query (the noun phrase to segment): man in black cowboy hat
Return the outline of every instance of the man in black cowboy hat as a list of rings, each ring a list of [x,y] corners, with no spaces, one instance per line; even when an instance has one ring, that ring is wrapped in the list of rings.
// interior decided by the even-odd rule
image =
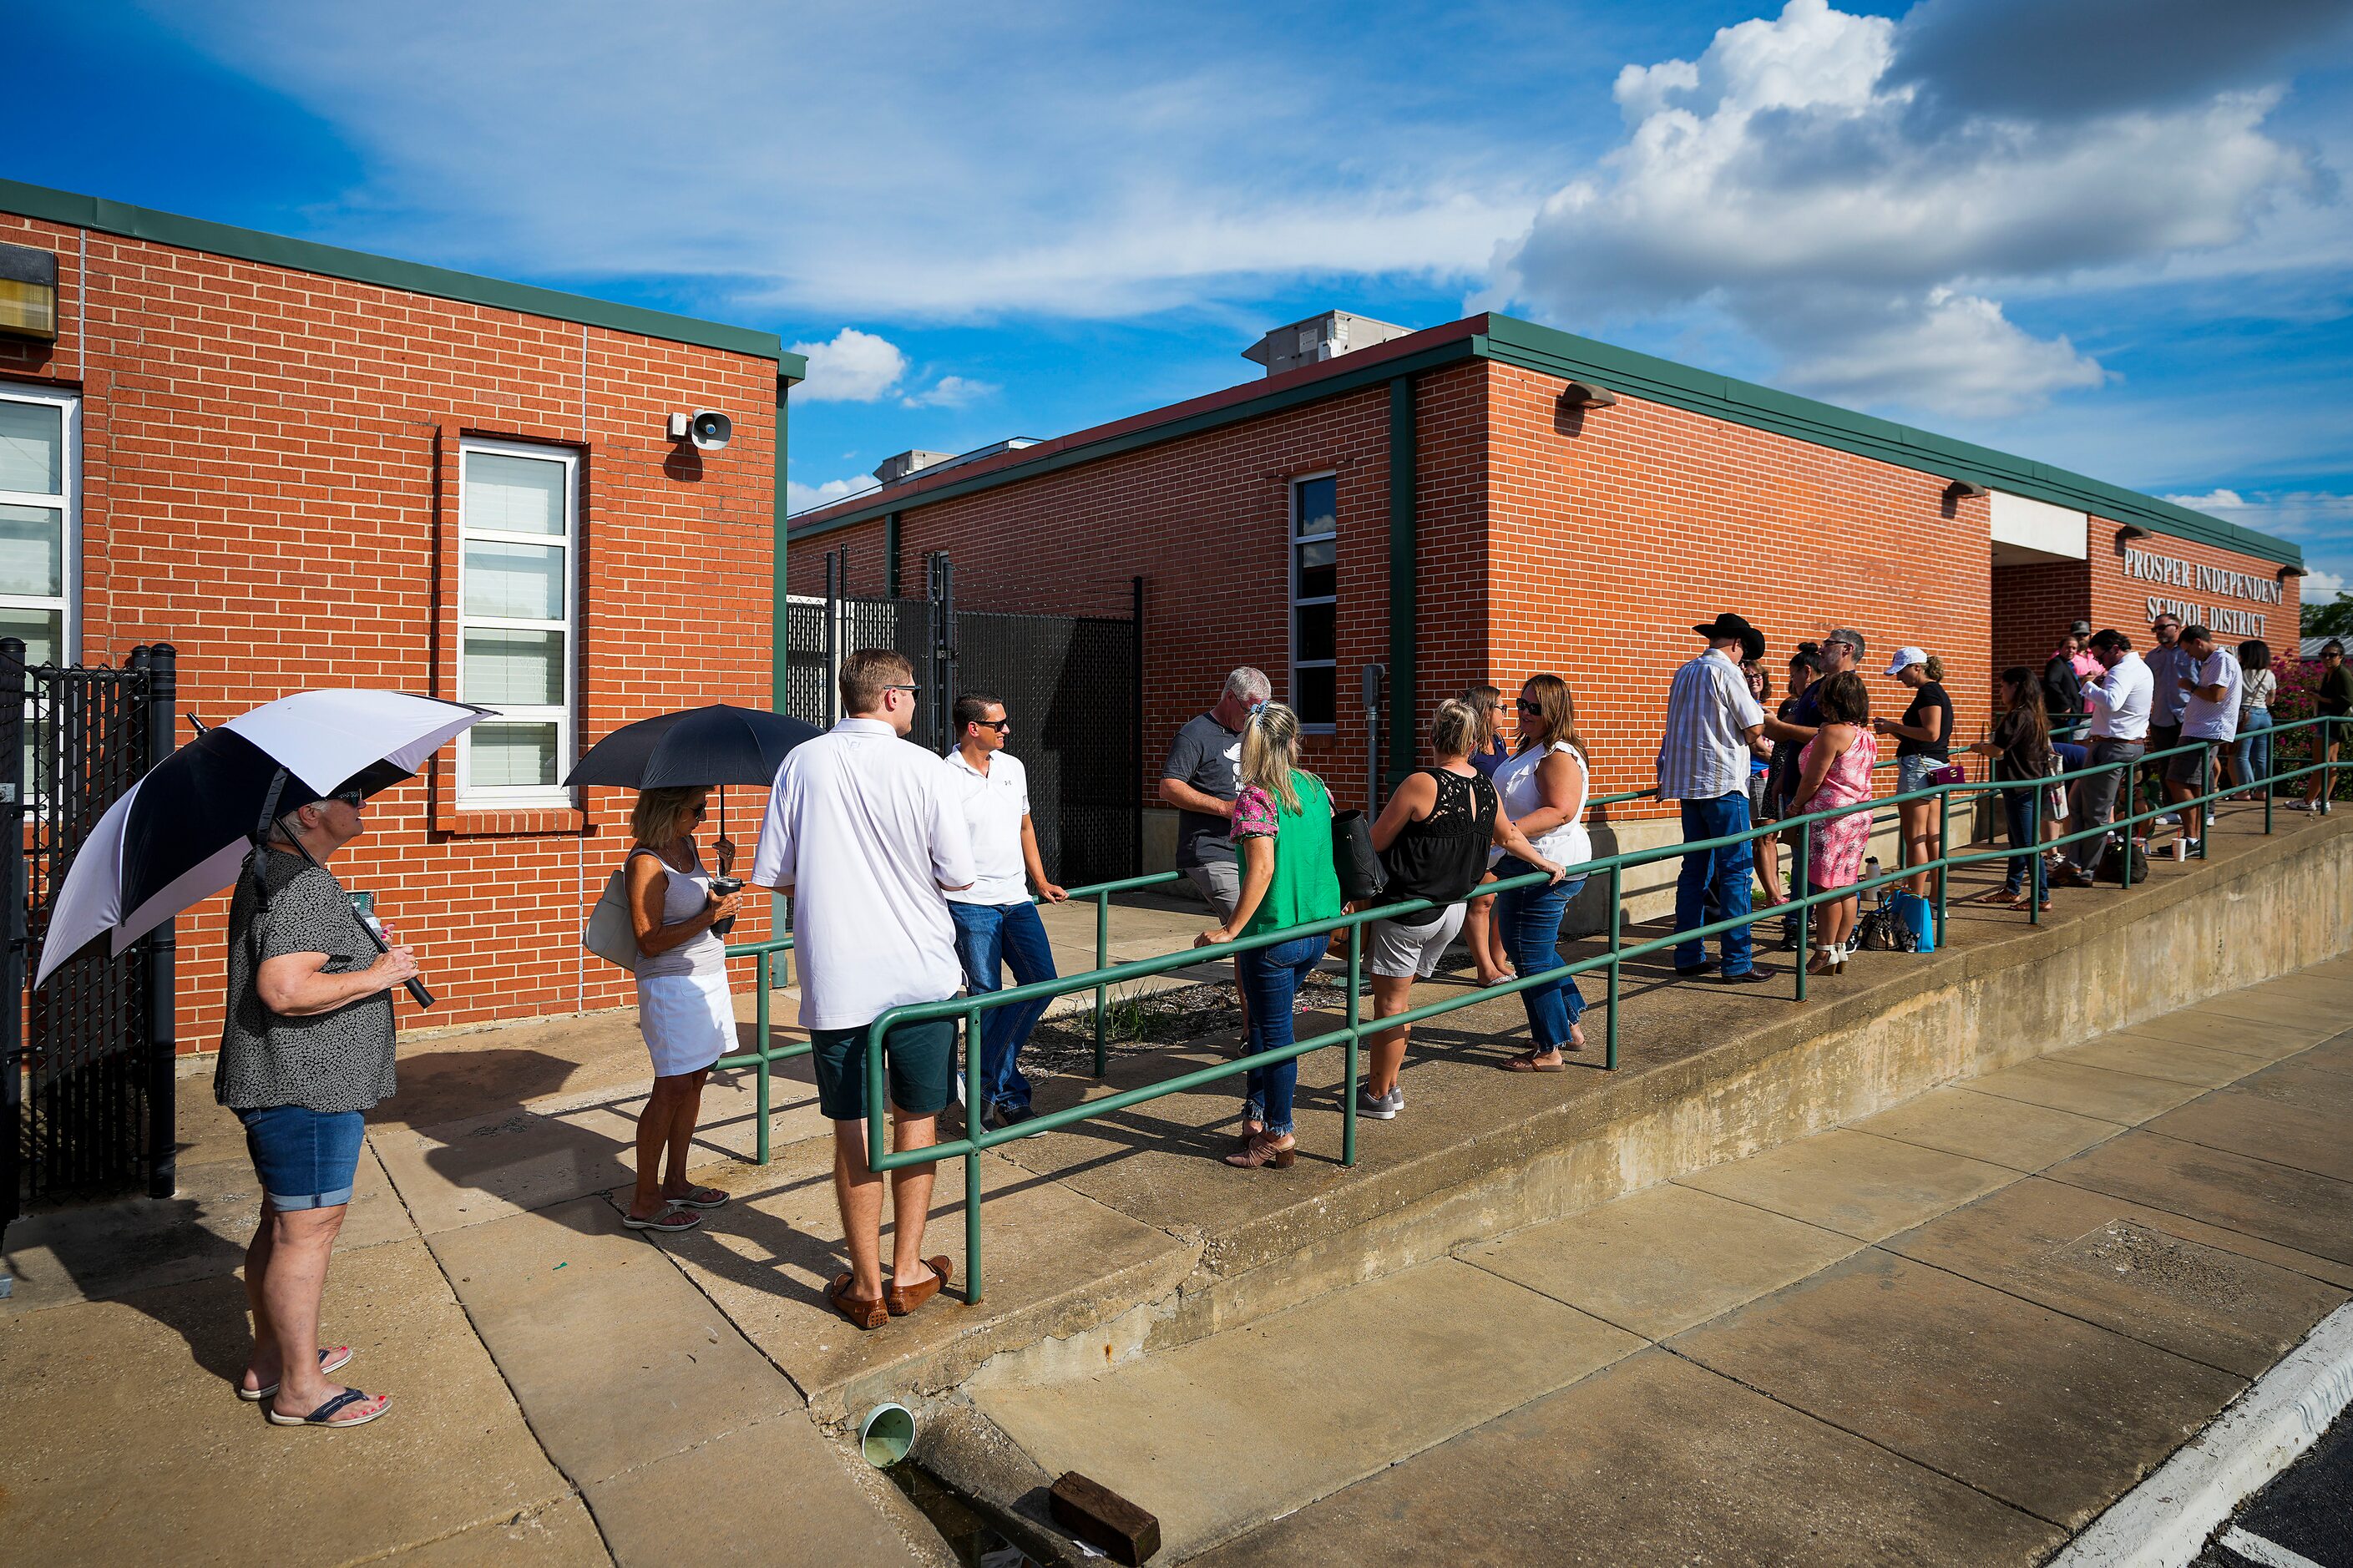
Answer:
[[[1708,642],[1706,650],[1680,668],[1673,679],[1657,763],[1658,797],[1680,801],[1683,840],[1689,844],[1745,833],[1751,826],[1746,789],[1752,756],[1768,755],[1762,733],[1766,717],[1749,692],[1737,661],[1761,637],[1743,617],[1726,612],[1693,628]],[[1722,920],[1749,913],[1752,846],[1745,840],[1683,856],[1676,899],[1676,929],[1684,932],[1709,922],[1706,909],[1712,892]],[[1752,964],[1750,930],[1745,924],[1720,933],[1721,979],[1727,984],[1755,983],[1769,973]],[[1693,977],[1718,967],[1706,960],[1704,940],[1694,938],[1674,948],[1676,973]]]

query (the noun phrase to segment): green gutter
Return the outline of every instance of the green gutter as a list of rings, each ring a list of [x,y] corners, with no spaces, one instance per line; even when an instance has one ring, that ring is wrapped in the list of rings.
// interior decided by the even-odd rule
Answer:
[[[781,372],[797,381],[806,377],[805,357],[785,353],[776,334],[575,295],[199,219],[0,178],[0,211],[208,254],[526,314],[703,346],[779,363]]]
[[[1398,374],[1390,381],[1388,459],[1389,544],[1388,581],[1389,632],[1389,727],[1387,782],[1392,790],[1414,766],[1418,752],[1417,717],[1417,584],[1418,424],[1414,381],[1409,374]]]
[[[2039,462],[1501,315],[1490,315],[1486,335],[1477,341],[1482,356],[1556,377],[1599,382],[1610,390],[1947,479],[1963,479],[2239,553],[2302,567],[2302,549],[2288,542],[2150,496]]]

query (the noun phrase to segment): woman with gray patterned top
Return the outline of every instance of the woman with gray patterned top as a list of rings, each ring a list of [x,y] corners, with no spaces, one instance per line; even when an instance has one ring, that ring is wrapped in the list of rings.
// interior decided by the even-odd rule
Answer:
[[[364,1424],[385,1413],[390,1400],[334,1383],[329,1376],[352,1358],[349,1346],[319,1347],[319,1312],[330,1254],[352,1195],[365,1110],[395,1092],[393,991],[418,971],[406,945],[381,953],[325,861],[364,830],[363,793],[353,788],[282,813],[262,853],[260,887],[251,873],[240,876],[229,915],[227,1010],[216,1077],[216,1099],[240,1117],[263,1195],[260,1220],[247,1255],[246,1287],[254,1319],[255,1348],[237,1389],[241,1399],[266,1404],[272,1425],[342,1427]]]

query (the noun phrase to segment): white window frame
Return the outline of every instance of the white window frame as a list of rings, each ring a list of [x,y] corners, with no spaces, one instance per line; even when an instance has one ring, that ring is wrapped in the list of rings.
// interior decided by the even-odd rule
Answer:
[[[1289,697],[1295,707],[1303,696],[1300,673],[1303,668],[1331,668],[1334,681],[1334,717],[1332,721],[1309,722],[1302,713],[1301,727],[1303,733],[1327,734],[1336,733],[1340,698],[1337,686],[1336,562],[1337,551],[1337,469],[1328,469],[1289,478],[1285,545],[1288,589],[1287,633],[1289,639]],[[1334,605],[1334,658],[1302,661],[1299,647],[1299,612],[1303,606]],[[1300,592],[1300,554],[1302,545],[1328,540],[1334,544],[1335,594],[1303,597]],[[1308,536],[1299,534],[1301,490],[1307,484],[1327,479],[1334,481],[1335,499],[1332,532]]]
[[[50,596],[0,594],[0,605],[10,608],[61,611],[56,659],[60,668],[79,662],[81,621],[80,523],[81,520],[80,420],[82,398],[79,392],[37,387],[18,383],[0,382],[0,400],[48,405],[62,409],[61,495],[0,489],[0,504],[61,510],[61,595]]]
[[[466,637],[469,629],[558,630],[564,635],[562,703],[556,707],[483,704],[498,718],[557,724],[556,774],[560,781],[575,765],[579,650],[579,451],[564,446],[466,437],[459,443],[458,568],[455,605],[457,629],[454,683],[459,700],[470,700],[465,683]],[[465,519],[467,460],[475,453],[558,462],[565,466],[565,526],[561,535],[469,528]],[[564,548],[562,620],[549,621],[473,616],[467,612],[467,545],[474,541]],[[471,781],[471,731],[459,737],[455,753],[457,803],[462,807],[520,808],[567,807],[574,804],[574,791],[561,784],[512,787],[476,787]]]

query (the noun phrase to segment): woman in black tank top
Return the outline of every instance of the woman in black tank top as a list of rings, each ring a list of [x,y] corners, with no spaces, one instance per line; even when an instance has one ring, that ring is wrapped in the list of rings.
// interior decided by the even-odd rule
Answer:
[[[1494,786],[1468,759],[1477,733],[1478,715],[1467,703],[1452,700],[1440,704],[1431,727],[1430,744],[1438,762],[1406,777],[1392,795],[1371,832],[1390,878],[1384,904],[1425,898],[1444,907],[1393,921],[1377,921],[1365,929],[1373,955],[1371,984],[1375,1019],[1405,1012],[1415,978],[1428,973],[1438,953],[1461,926],[1463,900],[1480,883],[1491,844],[1559,879],[1566,869],[1541,856],[1505,815]],[[1367,1037],[1368,1059],[1359,1111],[1382,1119],[1396,1115],[1403,1101],[1397,1081],[1405,1053],[1408,1029],[1401,1026]]]

